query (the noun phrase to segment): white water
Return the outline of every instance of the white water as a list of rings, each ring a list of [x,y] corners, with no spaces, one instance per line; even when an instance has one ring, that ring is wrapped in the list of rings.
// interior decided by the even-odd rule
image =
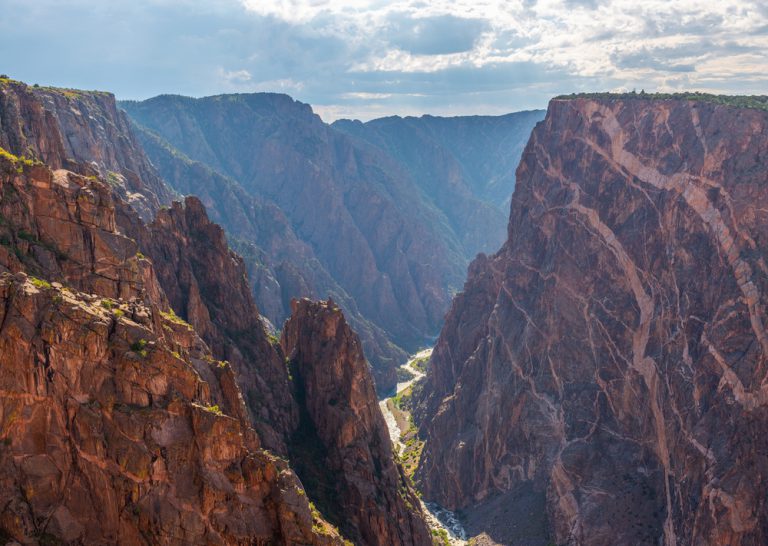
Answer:
[[[387,402],[405,390],[425,375],[411,366],[414,361],[431,355],[433,349],[427,348],[411,356],[407,362],[399,367],[414,375],[414,377],[406,381],[397,383],[395,396],[380,401],[380,408],[388,427],[391,440],[398,454],[402,453],[404,446],[400,439],[402,432],[393,414],[387,406]],[[444,529],[448,534],[450,544],[454,546],[462,546],[467,544],[467,535],[457,517],[451,512],[433,503],[425,503],[421,501],[422,508],[429,526],[434,529]]]

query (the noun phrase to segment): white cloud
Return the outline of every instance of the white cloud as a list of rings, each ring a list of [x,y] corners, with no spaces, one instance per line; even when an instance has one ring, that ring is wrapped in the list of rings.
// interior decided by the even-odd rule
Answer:
[[[736,48],[768,49],[768,12],[760,1],[728,0],[679,0],[672,2],[665,0],[561,0],[516,1],[496,0],[397,0],[390,2],[379,0],[288,0],[272,2],[260,0],[241,0],[248,9],[295,24],[315,25],[318,31],[334,34],[352,43],[366,42],[366,54],[348,67],[351,72],[436,72],[453,67],[479,67],[506,62],[532,62],[566,70],[576,77],[627,79],[649,78],[649,87],[663,84],[672,74],[690,66],[697,74],[688,81],[695,83],[724,73],[717,65],[738,66],[739,73],[749,74],[765,72],[765,59],[736,52]],[[469,50],[444,54],[421,54],[408,51],[387,40],[388,22],[394,16],[407,17],[417,22],[432,17],[447,16],[485,22],[486,28]],[[689,46],[686,55],[675,56],[675,47]]]
[[[252,76],[250,72],[246,70],[242,69],[243,70],[228,71],[221,68],[220,73],[221,78],[228,84],[233,85],[238,85],[247,83],[252,80]]]

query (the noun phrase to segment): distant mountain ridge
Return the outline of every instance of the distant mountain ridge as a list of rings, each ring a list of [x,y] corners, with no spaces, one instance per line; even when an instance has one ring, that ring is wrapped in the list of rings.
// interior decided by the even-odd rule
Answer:
[[[459,287],[467,265],[478,251],[495,251],[504,241],[506,220],[503,201],[492,203],[474,194],[494,195],[494,186],[510,186],[504,162],[492,182],[487,178],[496,155],[489,153],[481,168],[467,160],[461,152],[461,134],[471,141],[480,133],[498,145],[493,149],[506,148],[500,135],[506,123],[509,142],[508,155],[518,158],[529,131],[544,113],[525,113],[497,118],[462,119],[420,118],[426,127],[393,124],[341,122],[328,126],[308,106],[280,94],[259,93],[208,97],[200,99],[166,95],[140,102],[127,101],[119,103],[134,121],[145,149],[165,179],[179,192],[200,194],[212,217],[223,224],[248,263],[256,296],[267,315],[278,324],[288,313],[287,305],[292,295],[331,296],[344,308],[363,341],[367,356],[373,362],[378,388],[385,391],[395,385],[394,369],[406,352],[427,343],[438,331],[452,294]],[[268,246],[262,234],[272,228],[245,219],[256,208],[272,210],[277,230],[293,243]],[[390,145],[398,130],[403,132],[420,163]],[[292,256],[286,256],[285,246],[295,249]],[[494,128],[484,131],[479,120]]]

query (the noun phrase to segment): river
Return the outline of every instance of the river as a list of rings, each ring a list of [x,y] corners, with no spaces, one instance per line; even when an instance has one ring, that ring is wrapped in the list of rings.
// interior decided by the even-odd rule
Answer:
[[[397,383],[395,395],[380,401],[380,408],[388,427],[391,440],[397,454],[402,454],[404,446],[401,440],[402,431],[395,416],[389,407],[388,403],[426,375],[412,366],[415,361],[431,356],[432,349],[428,348],[411,355],[406,363],[399,367],[414,376],[410,379]],[[453,546],[463,546],[467,544],[467,535],[458,519],[453,513],[434,504],[421,502],[426,519],[431,529],[444,530],[448,535],[448,542]]]

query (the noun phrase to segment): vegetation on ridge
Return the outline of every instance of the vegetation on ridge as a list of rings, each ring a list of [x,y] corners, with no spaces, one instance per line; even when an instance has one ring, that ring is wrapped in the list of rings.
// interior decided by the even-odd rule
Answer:
[[[567,100],[583,98],[590,99],[617,100],[681,100],[705,102],[728,106],[761,110],[768,110],[768,95],[720,95],[698,92],[660,93],[650,93],[633,91],[622,93],[607,92],[575,93],[557,96],[552,100]]]

